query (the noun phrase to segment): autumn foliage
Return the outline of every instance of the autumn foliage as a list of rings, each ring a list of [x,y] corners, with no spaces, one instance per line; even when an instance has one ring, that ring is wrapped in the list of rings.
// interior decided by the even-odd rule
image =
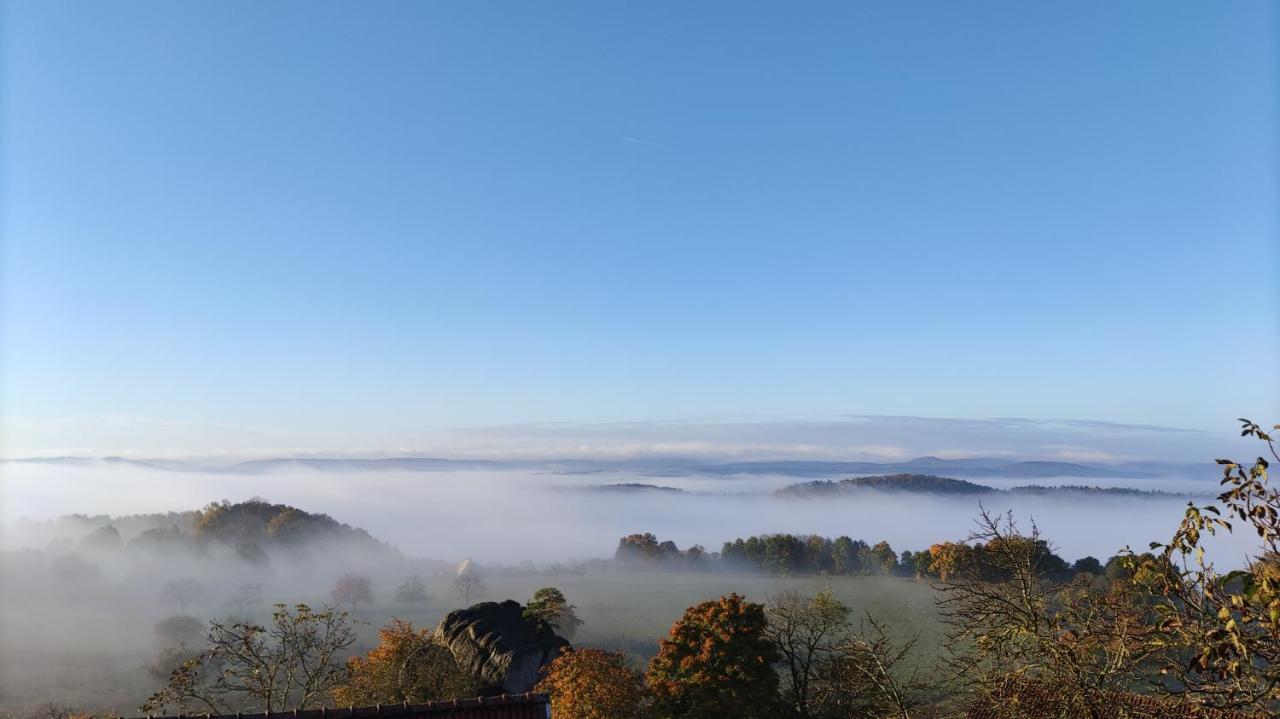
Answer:
[[[778,716],[779,710],[779,679],[772,666],[778,659],[777,648],[765,637],[767,623],[763,604],[749,602],[736,593],[690,607],[673,626],[668,638],[661,640],[658,652],[649,665],[647,680],[658,710],[665,716],[682,719],[708,719],[730,716],[746,719]]]
[[[434,643],[428,630],[415,631],[412,624],[398,619],[379,630],[380,644],[364,656],[351,657],[346,664],[347,681],[333,690],[333,698],[338,705],[359,705],[398,702],[423,702],[437,699],[477,695],[484,688],[459,668],[448,650]]]
[[[943,542],[931,546],[928,551],[929,561],[925,571],[934,576],[940,577],[943,582],[947,581],[954,575],[968,568],[973,560],[973,549],[962,542]]]
[[[641,674],[627,667],[624,654],[591,649],[567,650],[550,665],[547,675],[535,690],[549,694],[558,719],[646,719],[652,716],[649,697]]]

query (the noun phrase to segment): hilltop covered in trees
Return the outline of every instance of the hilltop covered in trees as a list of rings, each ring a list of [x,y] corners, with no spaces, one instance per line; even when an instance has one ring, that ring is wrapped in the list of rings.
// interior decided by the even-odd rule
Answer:
[[[775,496],[791,498],[823,497],[869,490],[937,494],[943,495],[1022,494],[1050,495],[1061,494],[1077,494],[1109,496],[1156,497],[1181,496],[1156,490],[1143,490],[1128,488],[1107,488],[1075,485],[1049,486],[1027,485],[1004,490],[964,480],[932,475],[904,473],[900,474],[853,477],[837,481],[827,480],[817,480],[792,484],[777,490]]]
[[[29,532],[26,539],[36,545],[43,536],[45,552],[50,557],[119,567],[120,561],[132,565],[158,561],[167,572],[190,570],[193,559],[231,569],[239,565],[271,565],[276,557],[288,564],[295,564],[304,556],[312,558],[328,557],[331,562],[346,564],[402,562],[407,559],[396,549],[359,528],[347,525],[325,514],[307,512],[287,504],[274,504],[258,498],[243,502],[215,502],[197,510],[116,517],[75,515],[39,522],[23,521],[18,527]]]
[[[997,491],[992,488],[967,481],[931,475],[911,474],[894,474],[873,476],[855,477],[837,481],[819,480],[794,484],[778,489],[776,495],[787,497],[800,497],[808,495],[827,495],[862,489],[872,489],[890,491],[903,491],[951,494],[977,494]]]
[[[395,554],[396,550],[375,538],[366,531],[340,522],[325,514],[308,512],[298,508],[255,498],[244,502],[216,501],[199,510],[114,517],[106,515],[70,515],[42,522],[25,520],[18,525],[18,530],[51,537],[51,548],[70,550],[78,548],[101,551],[122,548],[163,552],[203,552],[230,548],[244,560],[254,562],[264,560],[268,550],[332,544],[382,554]]]
[[[630,482],[628,483],[618,483],[599,485],[592,485],[576,488],[577,491],[596,493],[629,494],[648,493],[685,494],[685,490],[679,488],[643,483]]]
[[[382,551],[393,551],[389,546],[373,538],[367,531],[339,522],[326,514],[312,513],[283,504],[273,504],[257,498],[246,502],[232,503],[225,501],[214,503],[195,513],[192,534],[196,540],[234,543],[238,546],[253,544],[289,547],[308,543],[334,541]]]

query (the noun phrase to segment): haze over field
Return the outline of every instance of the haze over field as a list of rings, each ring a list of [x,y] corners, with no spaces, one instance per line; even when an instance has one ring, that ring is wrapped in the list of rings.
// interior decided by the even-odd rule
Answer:
[[[1140,546],[1165,534],[1189,497],[1205,499],[1217,490],[1215,468],[1202,466],[1199,478],[1189,475],[1141,478],[1060,476],[1033,479],[990,476],[972,481],[1001,490],[1024,485],[1129,487],[1169,494],[1137,497],[1078,495],[950,495],[862,491],[833,499],[809,500],[774,496],[773,491],[812,477],[766,473],[710,474],[693,470],[652,472],[613,470],[565,473],[545,469],[329,470],[287,464],[245,473],[158,469],[95,461],[87,463],[10,463],[6,466],[7,488],[0,539],[6,547],[41,546],[52,538],[15,529],[18,518],[45,519],[67,514],[132,514],[198,507],[222,497],[238,501],[257,496],[330,514],[361,527],[376,527],[378,536],[413,556],[452,560],[470,557],[492,563],[548,562],[609,556],[618,537],[632,532],[652,532],[683,547],[699,543],[713,550],[734,537],[770,533],[842,535],[888,540],[895,547],[916,549],[968,534],[980,506],[1013,512],[1034,520],[1069,556],[1110,555],[1127,545]],[[616,491],[619,483],[674,488],[684,492]]]
[[[893,621],[902,635],[922,634],[918,660],[933,663],[942,642],[930,584],[906,577],[769,577],[720,567],[707,574],[677,571],[675,577],[623,574],[610,558],[620,535],[649,531],[684,548],[703,543],[714,553],[724,541],[757,534],[848,535],[910,551],[967,536],[981,506],[1034,521],[1067,560],[1091,555],[1105,559],[1124,547],[1167,538],[1187,498],[1173,494],[1120,495],[1069,490],[1044,494],[992,493],[953,495],[923,491],[849,490],[835,497],[782,496],[775,490],[814,481],[805,476],[685,473],[663,476],[618,470],[566,473],[484,469],[430,471],[322,469],[286,465],[246,472],[162,469],[105,461],[6,463],[6,513],[26,514],[0,522],[0,706],[29,709],[49,700],[129,714],[157,681],[168,637],[161,623],[174,616],[263,618],[268,602],[329,603],[338,577],[353,571],[371,579],[375,594],[356,616],[364,621],[359,647],[372,645],[372,630],[397,616],[430,627],[456,602],[451,582],[458,560],[477,559],[491,598],[518,597],[552,582],[565,588],[587,622],[578,645],[625,649],[643,659],[652,653],[673,612],[703,597],[737,590],[759,601],[779,591],[832,589],[855,607]],[[334,523],[293,535],[268,524],[266,535],[247,534],[235,524],[204,537],[190,511],[218,492],[238,501],[258,494],[360,527],[376,527],[372,535]],[[396,586],[408,576],[424,576],[431,598],[416,609],[394,600]],[[1198,494],[1217,485],[1208,479],[1109,479],[1111,486],[1179,485]],[[1211,554],[1230,566],[1242,559],[1250,544],[1245,537],[1212,543]],[[994,478],[986,486],[1026,486],[1027,480]],[[1070,476],[1032,482],[1039,485],[1077,484]],[[84,515],[48,519],[54,507]],[[245,587],[256,588],[247,605],[241,598]],[[246,549],[245,537],[259,537]]]
[[[1265,491],[1219,499],[1220,458],[1253,461],[1262,429],[1280,417],[1280,5],[1271,0],[874,3],[339,1],[323,0],[0,0],[0,719],[69,719],[73,710],[130,715],[162,684],[182,687],[184,661],[224,661],[200,650],[221,621],[267,622],[275,602],[347,607],[362,625],[337,661],[378,645],[377,629],[400,617],[428,629],[479,599],[518,600],[504,625],[548,638],[532,592],[556,587],[585,620],[575,646],[624,651],[638,669],[685,608],[741,591],[755,614],[778,592],[833,593],[856,618],[867,611],[922,639],[908,654],[931,667],[976,632],[944,650],[940,584],[1049,587],[1026,616],[1060,658],[1121,647],[1138,667],[1105,660],[1103,672],[1149,672],[1157,664],[1128,645],[1161,601],[1176,615],[1210,571],[1184,583],[1168,557],[1115,555],[1169,539],[1190,503],[1243,501],[1236,534],[1183,533],[1219,567],[1279,577],[1280,542],[1260,550],[1245,517],[1268,519]],[[1191,653],[1201,638],[1249,631],[1280,638],[1280,592],[1265,610],[1215,634],[1194,621],[1160,623],[1182,639],[1151,651]],[[460,664],[481,655],[418,636],[423,656],[449,680],[412,696],[442,699],[476,687]],[[847,642],[823,671],[849,680],[831,701],[845,703],[866,649]],[[688,667],[675,660],[652,679],[615,670],[656,704]],[[1058,632],[1067,608],[1115,607],[1115,623]],[[1021,525],[970,536],[982,511],[1015,517]],[[1062,677],[1125,693],[1135,687],[1071,667]],[[401,684],[358,695],[370,705],[409,700]],[[769,691],[775,666],[723,692]],[[1264,687],[1280,712],[1280,644]],[[168,696],[167,708],[240,711]],[[817,714],[792,695],[789,717],[848,719]],[[295,702],[318,707],[342,695],[333,687]],[[930,703],[973,698],[938,684]],[[1254,593],[1208,619],[1234,616]]]

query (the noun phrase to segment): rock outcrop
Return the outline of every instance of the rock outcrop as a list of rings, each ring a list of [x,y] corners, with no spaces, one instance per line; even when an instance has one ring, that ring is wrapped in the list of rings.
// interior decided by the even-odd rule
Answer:
[[[434,640],[449,650],[460,667],[474,676],[508,694],[516,694],[530,691],[537,682],[541,669],[570,644],[557,634],[549,624],[543,620],[524,616],[524,607],[513,600],[502,602],[482,602],[465,609],[456,610],[446,615],[435,630]]]

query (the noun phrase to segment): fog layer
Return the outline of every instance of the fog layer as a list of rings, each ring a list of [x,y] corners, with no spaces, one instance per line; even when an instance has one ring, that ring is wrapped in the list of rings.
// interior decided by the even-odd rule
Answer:
[[[374,595],[355,612],[362,638],[353,651],[368,650],[376,639],[375,629],[398,616],[428,628],[461,602],[452,585],[455,561],[473,557],[490,583],[484,599],[526,598],[538,586],[561,585],[589,623],[575,642],[649,653],[683,607],[728,591],[743,591],[756,600],[782,588],[834,588],[857,607],[874,611],[936,645],[939,635],[929,583],[900,577],[772,577],[728,572],[641,576],[618,571],[616,563],[574,561],[611,556],[621,535],[648,531],[683,548],[699,543],[714,553],[729,539],[767,533],[846,535],[872,543],[887,540],[896,552],[925,549],[932,543],[966,538],[980,509],[1014,512],[1027,527],[1033,519],[1068,562],[1088,554],[1104,560],[1128,544],[1137,549],[1170,536],[1187,500],[1173,495],[1123,496],[1081,493],[948,495],[863,490],[829,496],[779,497],[772,492],[801,478],[769,475],[655,477],[623,472],[561,474],[526,471],[340,472],[292,469],[251,474],[175,471],[98,462],[83,464],[1,464],[0,583],[0,710],[43,716],[42,703],[130,714],[167,674],[166,655],[200,638],[174,638],[162,629],[177,618],[200,625],[214,618],[244,617],[263,622],[273,602],[330,604],[337,579],[350,572],[368,578]],[[330,516],[364,532],[315,516],[265,532],[234,522],[220,526],[214,542],[195,539],[219,511],[191,512],[223,498],[237,502],[257,497]],[[396,589],[408,577],[424,577],[431,597],[421,606],[404,606]],[[1239,565],[1250,543],[1245,537],[1217,543],[1214,554],[1226,564]],[[1202,482],[1162,488],[1208,493],[1217,488],[1210,476]],[[296,520],[302,513],[276,506],[270,511]],[[990,486],[1024,485],[1027,479],[987,481]],[[1066,477],[1051,484],[1098,484]],[[1130,485],[1152,490],[1152,480],[1138,480]]]
[[[290,470],[251,475],[165,471],[98,464],[84,466],[5,465],[0,537],[4,548],[42,548],[53,539],[19,518],[38,520],[70,514],[115,515],[191,510],[221,499],[237,501],[260,497],[328,515],[363,529],[412,556],[454,560],[466,557],[492,563],[547,562],[609,555],[621,534],[648,531],[683,546],[700,543],[715,552],[725,540],[754,534],[783,532],[887,540],[897,549],[922,549],[934,542],[962,538],[970,531],[981,501],[991,510],[1011,510],[1025,521],[1033,519],[1066,557],[1109,556],[1128,544],[1137,547],[1168,537],[1187,500],[1177,497],[1016,496],[1002,495],[967,497],[865,492],[833,499],[783,501],[769,492],[797,479],[777,476],[655,478],[625,473],[558,474],[500,471],[331,473]],[[632,482],[680,488],[683,493],[587,491],[596,486]],[[1160,489],[1209,494],[1217,488],[1209,476],[1202,482],[1160,483]],[[1106,480],[1105,485],[1153,489],[1151,481]],[[1100,484],[1097,480],[1063,478],[1042,484]],[[1027,480],[992,480],[985,484],[1002,487],[1028,484]]]

